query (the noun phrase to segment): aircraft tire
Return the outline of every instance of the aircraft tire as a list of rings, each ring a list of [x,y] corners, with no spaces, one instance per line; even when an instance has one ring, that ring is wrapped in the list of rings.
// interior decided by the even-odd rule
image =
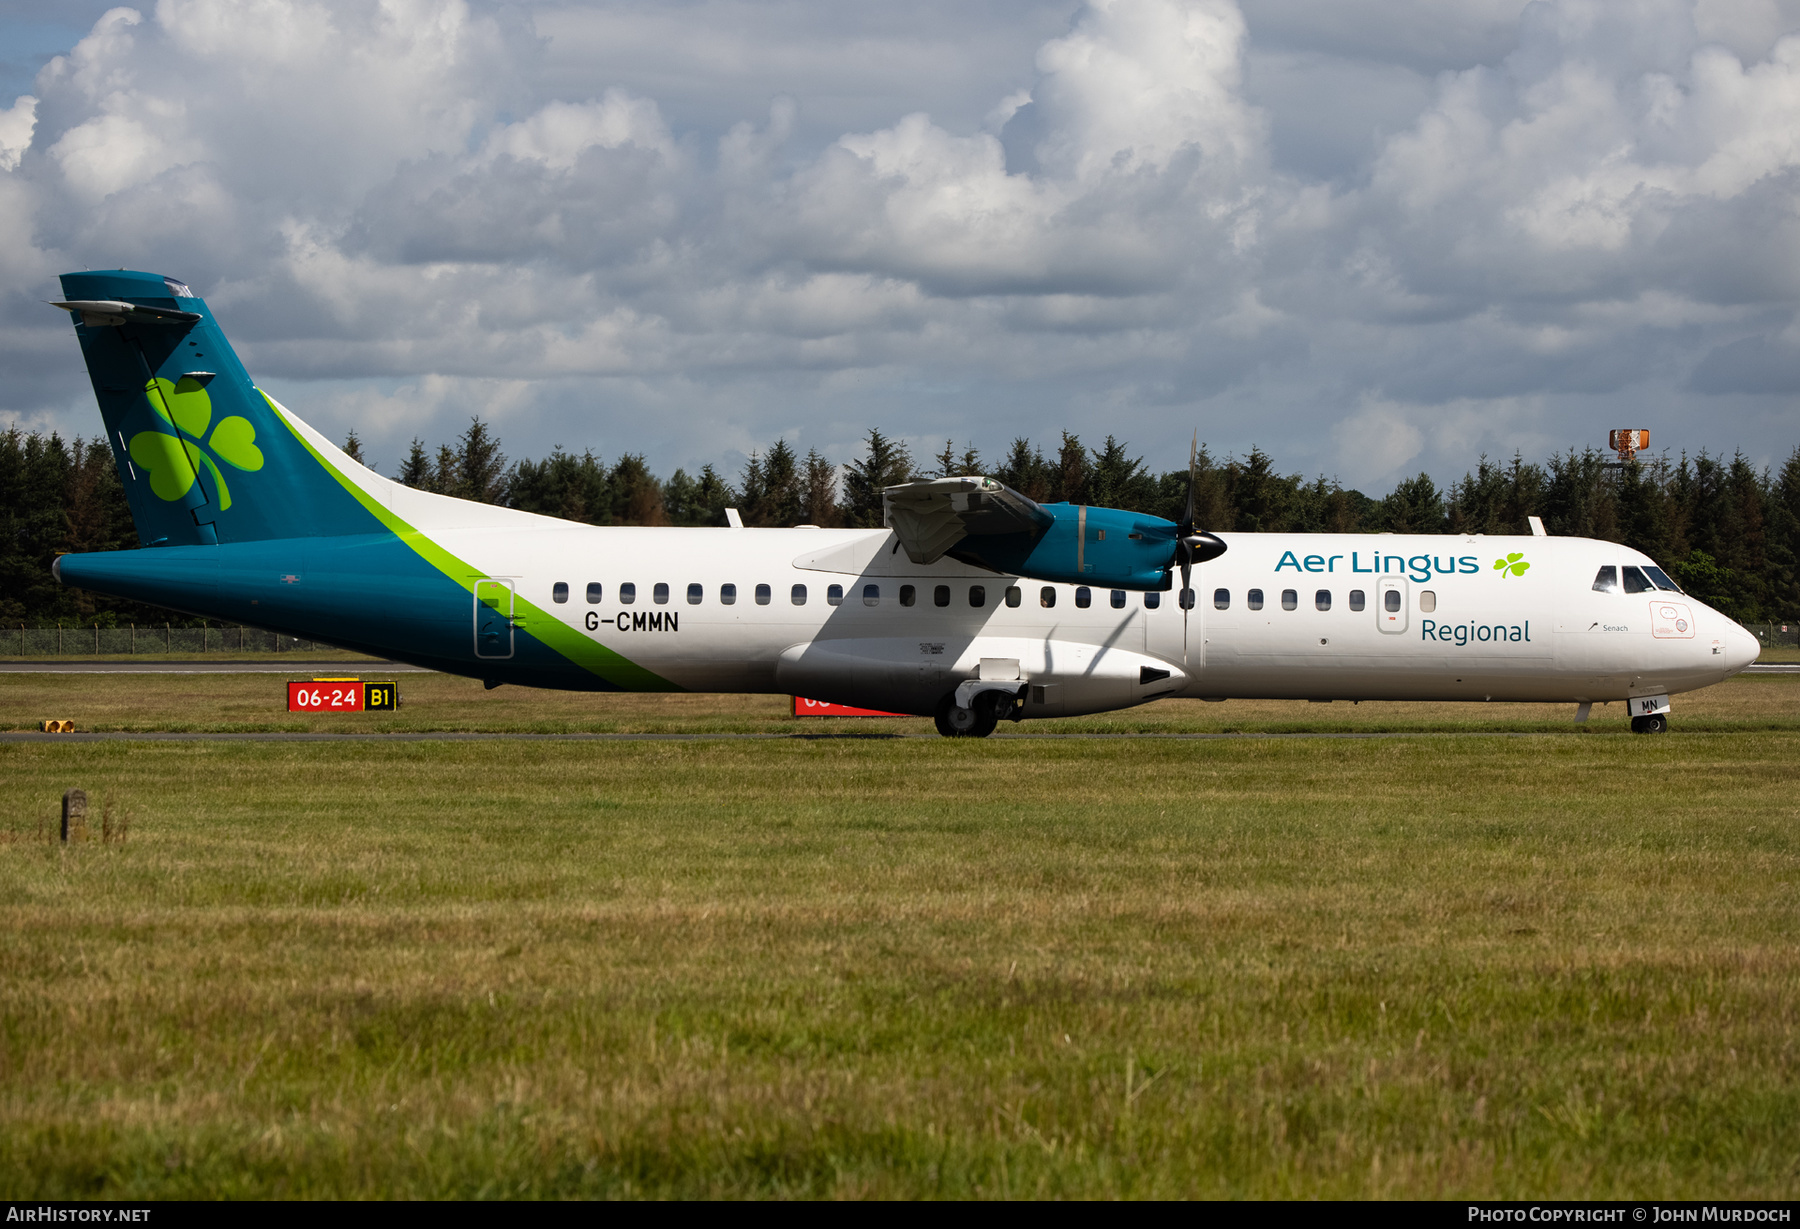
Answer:
[[[935,715],[935,722],[938,732],[945,737],[987,737],[995,728],[997,721],[991,711],[979,704],[973,709],[960,708],[955,705],[954,696],[947,696],[939,705]]]
[[[1632,718],[1631,727],[1634,733],[1665,733],[1668,728],[1667,714],[1653,714]]]

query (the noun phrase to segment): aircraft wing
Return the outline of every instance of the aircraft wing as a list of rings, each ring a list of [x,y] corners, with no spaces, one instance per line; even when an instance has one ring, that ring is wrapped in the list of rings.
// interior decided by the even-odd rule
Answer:
[[[1055,517],[1036,502],[992,478],[975,476],[932,480],[885,488],[883,495],[887,521],[914,564],[932,564],[970,536],[1020,535],[1021,544],[1033,543],[1055,522]]]

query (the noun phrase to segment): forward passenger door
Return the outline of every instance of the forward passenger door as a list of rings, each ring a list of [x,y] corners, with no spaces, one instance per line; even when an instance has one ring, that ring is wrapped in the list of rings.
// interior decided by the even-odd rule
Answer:
[[[1375,606],[1378,627],[1383,633],[1394,634],[1404,633],[1408,626],[1408,584],[1404,577],[1382,577],[1378,583]]]

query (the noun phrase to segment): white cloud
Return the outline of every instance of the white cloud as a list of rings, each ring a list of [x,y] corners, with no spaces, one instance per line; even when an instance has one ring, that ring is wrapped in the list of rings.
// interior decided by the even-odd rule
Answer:
[[[1462,467],[1473,455],[1598,441],[1616,413],[1634,413],[1678,447],[1692,424],[1740,423],[1752,455],[1786,453],[1800,359],[1800,0],[1349,1],[1329,8],[1273,0],[1019,0],[990,12],[929,0],[869,11],[709,0],[677,10],[632,0],[573,7],[436,0],[162,0],[152,9],[112,9],[0,117],[0,224],[17,240],[0,253],[0,347],[16,361],[2,414],[91,431],[91,415],[57,419],[84,396],[61,323],[27,309],[58,269],[127,264],[185,276],[220,310],[249,363],[300,412],[363,425],[378,453],[455,432],[473,411],[503,420],[510,452],[533,454],[593,431],[665,468],[721,460],[780,434],[843,458],[871,424],[911,439],[971,438],[992,453],[1015,435],[1117,434],[1168,465],[1196,423],[1220,453],[1261,442],[1285,466],[1379,484],[1416,465]]]
[[[0,170],[10,171],[16,170],[24,153],[30,146],[36,121],[35,114],[38,99],[28,94],[17,98],[12,107],[0,112]]]
[[[490,162],[501,155],[537,162],[554,171],[572,171],[581,154],[590,149],[616,149],[630,144],[668,157],[673,156],[673,142],[654,101],[633,97],[617,88],[608,90],[602,100],[576,104],[551,102],[523,121],[496,129],[484,144],[482,162]]]
[[[1341,464],[1351,473],[1370,476],[1381,483],[1406,474],[1402,470],[1420,454],[1424,443],[1423,433],[1394,405],[1371,401],[1333,426],[1333,437]]]

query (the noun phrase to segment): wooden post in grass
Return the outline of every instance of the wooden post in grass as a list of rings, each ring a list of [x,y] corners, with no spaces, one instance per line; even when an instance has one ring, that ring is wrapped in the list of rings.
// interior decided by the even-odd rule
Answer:
[[[84,790],[76,788],[65,791],[62,802],[61,840],[65,844],[69,841],[72,827],[80,828],[85,826],[87,814],[87,797]]]

